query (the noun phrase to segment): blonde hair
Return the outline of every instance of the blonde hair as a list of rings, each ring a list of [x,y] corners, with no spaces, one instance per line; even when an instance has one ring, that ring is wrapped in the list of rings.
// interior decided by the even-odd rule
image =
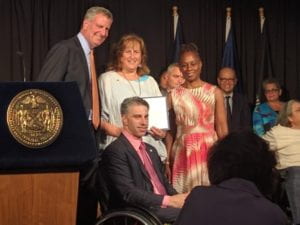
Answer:
[[[288,117],[290,117],[292,114],[292,105],[295,103],[300,103],[300,101],[293,99],[291,100],[290,100],[286,103],[284,105],[280,111],[277,120],[277,124],[278,124],[282,125],[280,126],[291,127],[291,124]]]
[[[115,44],[112,49],[109,63],[108,64],[108,70],[122,71],[121,58],[123,53],[125,49],[127,44],[131,42],[134,42],[139,44],[141,49],[141,63],[137,69],[137,73],[140,77],[140,75],[148,74],[151,72],[150,71],[146,63],[147,61],[147,52],[145,44],[142,38],[135,34],[129,34],[122,36],[118,43]]]

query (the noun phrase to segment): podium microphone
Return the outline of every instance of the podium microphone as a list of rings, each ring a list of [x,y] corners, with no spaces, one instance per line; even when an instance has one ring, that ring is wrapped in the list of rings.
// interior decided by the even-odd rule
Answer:
[[[24,53],[21,51],[17,51],[16,54],[21,58],[23,70],[23,81],[26,82],[26,68],[24,58]]]

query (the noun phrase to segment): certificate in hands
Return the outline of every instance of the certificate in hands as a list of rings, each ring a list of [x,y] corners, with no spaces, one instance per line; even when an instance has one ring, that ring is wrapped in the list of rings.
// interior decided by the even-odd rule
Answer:
[[[144,97],[143,99],[147,101],[150,107],[149,110],[149,128],[151,128],[153,126],[160,129],[169,130],[169,118],[168,114],[167,101],[166,96],[156,96],[154,97]]]

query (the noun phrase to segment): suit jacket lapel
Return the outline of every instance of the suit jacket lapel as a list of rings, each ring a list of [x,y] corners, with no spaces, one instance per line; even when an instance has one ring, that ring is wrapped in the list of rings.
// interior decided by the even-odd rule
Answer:
[[[129,153],[129,154],[133,156],[138,163],[144,176],[145,176],[151,183],[150,178],[143,164],[143,163],[138,154],[134,148],[123,134],[121,134],[120,137],[121,141],[123,142],[125,147],[126,147],[126,149]]]
[[[155,155],[154,155],[156,150],[154,149],[150,146],[146,144],[146,148],[148,155],[150,158],[155,171],[161,182],[163,185],[163,178],[160,170],[160,166]]]
[[[232,101],[233,99],[232,104],[232,118],[236,118],[239,113],[238,114],[239,106],[238,96],[234,93],[233,96]]]

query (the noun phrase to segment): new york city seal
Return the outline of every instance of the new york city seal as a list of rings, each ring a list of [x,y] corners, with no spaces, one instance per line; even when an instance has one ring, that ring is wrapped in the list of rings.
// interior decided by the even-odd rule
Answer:
[[[48,92],[38,89],[28,89],[17,94],[11,101],[7,110],[7,122],[9,130],[14,138],[21,144],[30,148],[42,148],[47,146],[54,142],[59,135],[63,125],[63,113],[59,102]]]

